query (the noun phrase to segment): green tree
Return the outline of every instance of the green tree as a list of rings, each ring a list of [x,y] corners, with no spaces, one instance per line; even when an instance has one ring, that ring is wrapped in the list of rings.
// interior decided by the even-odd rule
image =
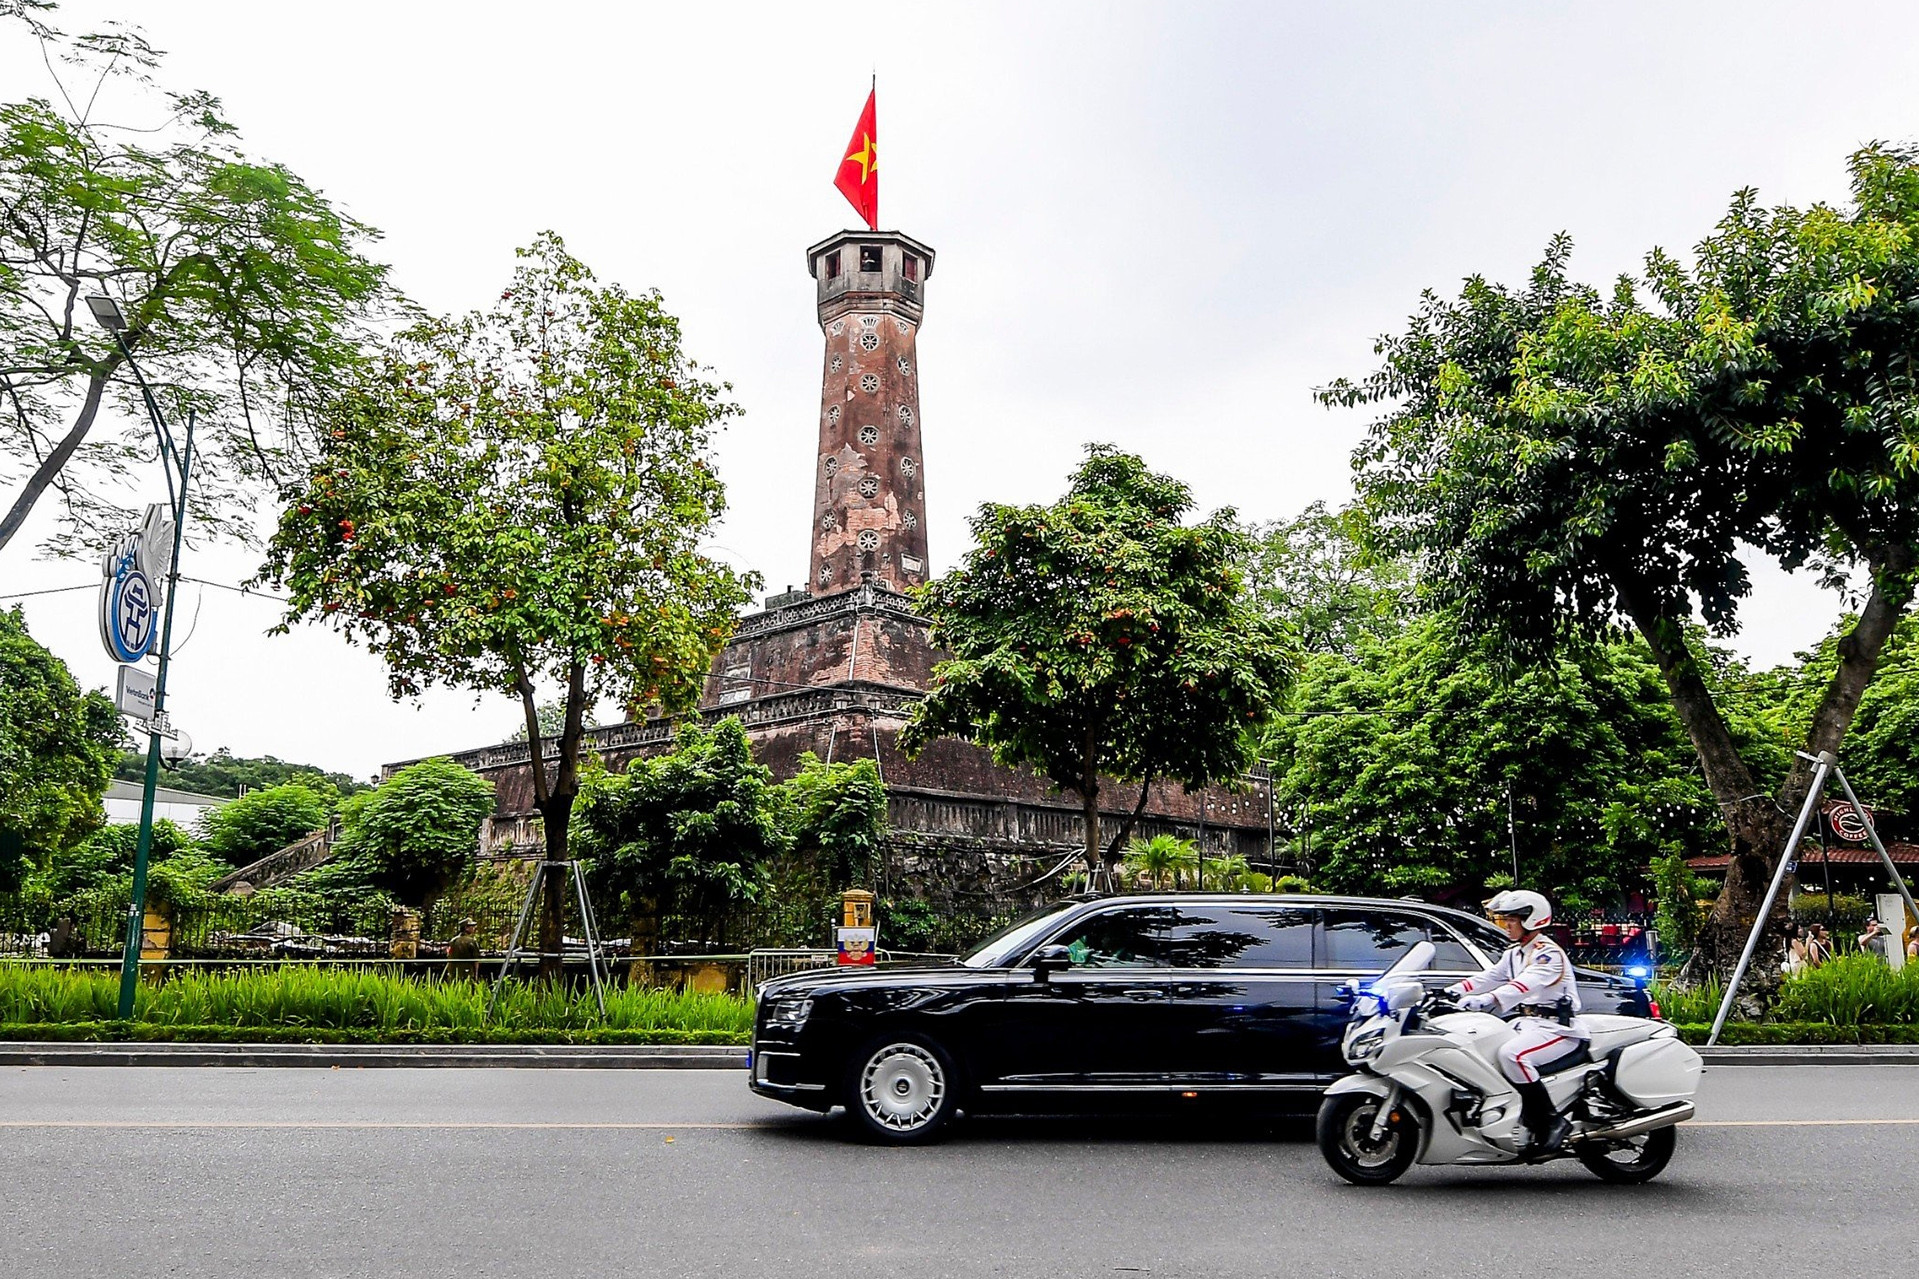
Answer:
[[[36,881],[44,886],[48,899],[58,902],[76,893],[96,889],[110,880],[125,877],[129,882],[135,859],[139,828],[137,823],[110,823],[101,827],[76,847],[53,855]],[[153,824],[150,857],[154,865],[194,851],[199,847],[190,832],[169,819],[159,818]]]
[[[1516,844],[1522,881],[1574,906],[1609,901],[1644,881],[1647,862],[1665,852],[1707,852],[1719,823],[1654,665],[1641,646],[1622,642],[1560,652],[1553,661],[1509,670],[1483,647],[1463,641],[1444,617],[1429,617],[1387,640],[1364,640],[1355,659],[1323,654],[1307,659],[1286,716],[1279,719],[1267,752],[1284,763],[1275,780],[1275,800],[1310,830],[1313,879],[1335,891],[1385,894],[1474,892],[1511,869]]]
[[[217,808],[208,809],[200,818],[201,838],[208,849],[238,867],[280,850],[327,826],[333,796],[316,792],[297,781],[250,792]]]
[[[779,787],[781,803],[780,823],[794,851],[816,860],[831,890],[842,890],[872,876],[888,829],[886,792],[873,759],[828,764],[809,751],[801,754],[799,771]]]
[[[157,397],[180,419],[197,411],[193,515],[199,525],[245,536],[254,497],[308,450],[315,408],[359,358],[366,318],[385,299],[384,268],[364,256],[374,231],[342,214],[295,173],[241,153],[218,100],[206,93],[160,93],[150,85],[161,58],[134,28],[119,27],[71,39],[49,27],[29,5],[4,7],[42,45],[50,95],[0,105],[0,450],[0,482],[19,484],[0,516],[0,548],[5,548],[49,489],[62,499],[52,550],[73,553],[131,522],[119,502],[128,468],[153,455],[152,432],[120,347],[88,317],[86,296],[117,298],[128,323],[124,345],[135,352]],[[102,404],[120,403],[116,430],[96,430]]]
[[[245,792],[296,781],[318,794],[350,795],[371,788],[344,773],[326,771],[314,765],[294,764],[272,756],[236,757],[224,746],[207,756],[168,765],[167,786],[211,797],[236,798]],[[143,781],[147,757],[143,750],[122,752],[113,775],[120,780]]]
[[[0,892],[11,892],[31,866],[44,864],[49,856],[80,843],[104,822],[103,800],[114,759],[124,740],[117,711],[104,694],[82,691],[64,663],[30,636],[20,607],[0,612]]]
[[[1562,237],[1523,289],[1500,288],[1473,277],[1455,303],[1428,294],[1404,335],[1383,340],[1384,366],[1362,383],[1338,382],[1322,394],[1332,404],[1390,404],[1356,457],[1361,493],[1384,554],[1416,558],[1430,601],[1457,614],[1467,632],[1499,637],[1516,658],[1539,661],[1568,635],[1595,636],[1629,621],[1648,645],[1725,821],[1732,863],[1697,952],[1704,966],[1727,969],[1737,955],[1810,778],[1799,760],[1776,789],[1765,790],[1729,725],[1692,624],[1696,616],[1715,635],[1732,631],[1749,584],[1742,547],[1773,556],[1785,568],[1862,569],[1870,586],[1799,747],[1838,752],[1895,621],[1909,606],[1919,551],[1919,395],[1910,371],[1919,349],[1919,170],[1912,152],[1871,146],[1853,157],[1851,206],[1764,209],[1745,191],[1686,266],[1659,250],[1647,256],[1644,280],[1622,279],[1609,295],[1571,281]]]
[[[1138,879],[1155,889],[1177,888],[1182,874],[1197,870],[1199,863],[1196,845],[1169,834],[1161,834],[1148,839],[1135,839],[1130,842],[1123,864]]]
[[[375,789],[351,797],[341,808],[341,832],[334,857],[359,862],[371,871],[372,882],[401,902],[424,908],[475,860],[481,823],[494,811],[494,786],[448,758],[430,758],[398,770]]]
[[[290,594],[282,629],[298,620],[322,620],[383,657],[396,699],[435,684],[518,697],[529,736],[538,736],[542,684],[565,700],[557,743],[529,753],[534,805],[543,816],[547,859],[565,860],[587,709],[607,697],[638,714],[651,704],[675,712],[693,704],[711,660],[757,581],[713,561],[698,549],[725,505],[709,456],[710,435],[733,410],[681,350],[679,326],[658,297],[602,285],[548,232],[519,254],[521,262],[495,310],[457,320],[427,320],[402,335],[364,379],[332,404],[325,454],[283,513],[263,573]],[[550,876],[541,925],[541,950],[558,957],[563,902],[559,876]]]
[[[954,655],[935,670],[934,686],[914,710],[901,742],[915,753],[934,737],[949,735],[986,744],[1000,764],[1032,767],[1081,799],[1088,869],[1115,860],[1156,779],[1171,779],[1193,788],[1241,777],[1252,762],[1254,746],[1290,676],[1282,628],[1255,608],[1242,572],[1250,541],[1226,509],[1190,526],[1181,522],[1193,505],[1186,485],[1148,470],[1140,458],[1103,446],[1090,446],[1064,497],[1049,507],[985,505],[972,522],[976,545],[958,569],[923,588],[920,606],[933,623],[934,641]],[[1100,809],[1102,775],[1140,785],[1138,803],[1109,848],[1101,846]]]
[[[1261,608],[1286,623],[1303,653],[1353,653],[1362,637],[1384,638],[1401,628],[1413,605],[1413,576],[1404,563],[1376,558],[1366,549],[1362,511],[1354,507],[1332,513],[1323,502],[1314,502],[1294,520],[1268,523],[1252,530],[1256,543],[1247,577]]]
[[[753,761],[749,741],[738,719],[727,717],[709,731],[691,723],[682,729],[671,753],[633,763],[624,774],[599,773],[581,796],[578,810],[581,852],[592,859],[591,882],[600,900],[616,904],[632,922],[635,952],[653,954],[664,918],[677,917],[690,936],[704,944],[725,945],[729,917],[736,908],[757,902],[764,888],[766,862],[790,846],[779,821],[780,799],[769,770]]]

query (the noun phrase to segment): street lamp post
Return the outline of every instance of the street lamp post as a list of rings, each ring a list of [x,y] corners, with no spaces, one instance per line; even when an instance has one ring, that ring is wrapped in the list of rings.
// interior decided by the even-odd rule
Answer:
[[[134,377],[155,429],[159,456],[167,478],[170,510],[173,520],[173,542],[167,575],[152,718],[148,721],[149,739],[118,1005],[119,1020],[131,1020],[134,1010],[143,937],[143,924],[162,736],[170,731],[165,712],[171,636],[191,467],[195,415],[190,408],[185,436],[178,448],[126,340],[127,323],[115,299],[98,295],[85,299],[95,321],[111,334]]]

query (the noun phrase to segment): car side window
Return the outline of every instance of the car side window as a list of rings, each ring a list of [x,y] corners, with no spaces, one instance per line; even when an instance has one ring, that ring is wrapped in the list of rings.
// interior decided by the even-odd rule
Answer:
[[[1065,946],[1076,968],[1130,968],[1166,966],[1163,954],[1168,926],[1176,912],[1168,907],[1104,912],[1070,928],[1053,943]]]
[[[1310,968],[1312,961],[1313,915],[1307,910],[1282,908],[1214,907],[1180,906],[1168,924],[1161,952],[1168,967],[1205,969],[1248,968]]]
[[[1328,969],[1374,973],[1386,970],[1419,941],[1432,941],[1436,951],[1431,970],[1439,972],[1478,972],[1483,965],[1451,932],[1423,918],[1391,912],[1329,909],[1322,913],[1322,951],[1318,966]]]

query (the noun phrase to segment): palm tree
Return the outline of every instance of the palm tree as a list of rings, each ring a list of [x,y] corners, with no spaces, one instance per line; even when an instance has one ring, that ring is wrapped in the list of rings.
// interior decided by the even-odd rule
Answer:
[[[1250,868],[1244,856],[1235,854],[1217,858],[1205,860],[1203,881],[1209,887],[1220,892],[1237,892],[1247,888]]]
[[[1158,889],[1178,886],[1182,872],[1197,868],[1197,859],[1192,844],[1170,835],[1160,835],[1147,840],[1135,838],[1129,845],[1123,864],[1133,876]]]

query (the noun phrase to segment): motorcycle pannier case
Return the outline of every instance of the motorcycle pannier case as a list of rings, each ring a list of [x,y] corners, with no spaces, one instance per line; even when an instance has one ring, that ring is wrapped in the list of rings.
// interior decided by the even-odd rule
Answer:
[[[1650,1108],[1658,1108],[1691,1098],[1696,1091],[1702,1068],[1700,1055],[1675,1037],[1662,1037],[1626,1046],[1619,1050],[1613,1081],[1618,1090],[1634,1103]]]

